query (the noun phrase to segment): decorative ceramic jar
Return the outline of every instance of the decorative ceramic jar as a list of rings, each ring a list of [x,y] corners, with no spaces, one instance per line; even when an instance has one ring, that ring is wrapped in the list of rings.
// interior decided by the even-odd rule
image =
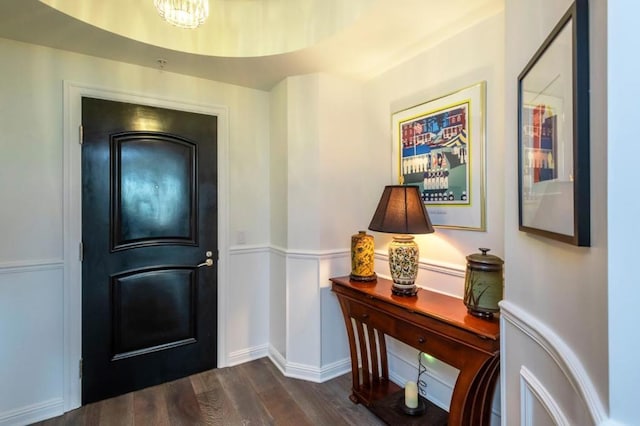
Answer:
[[[467,261],[464,294],[464,302],[469,313],[475,316],[487,318],[491,318],[495,312],[499,312],[498,302],[503,298],[503,267],[504,261],[496,256],[486,254],[490,250],[486,248],[480,248],[481,253],[472,254],[466,257]]]
[[[419,259],[419,248],[412,235],[394,235],[393,239],[388,248],[390,272],[393,282],[392,293],[401,296],[414,296],[417,292],[417,287],[415,283],[418,271]]]
[[[378,278],[374,270],[374,240],[373,236],[366,234],[366,231],[360,231],[351,237],[351,262],[352,270],[350,276],[351,279],[357,281],[374,281]]]

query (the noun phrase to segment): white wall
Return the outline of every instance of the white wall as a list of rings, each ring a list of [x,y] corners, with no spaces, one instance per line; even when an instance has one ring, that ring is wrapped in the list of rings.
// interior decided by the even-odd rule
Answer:
[[[63,231],[63,81],[68,80],[102,88],[202,105],[223,105],[229,110],[229,206],[219,206],[228,210],[229,226],[219,232],[229,232],[233,246],[241,230],[246,245],[264,247],[269,240],[269,188],[268,184],[269,114],[269,95],[265,92],[183,76],[150,68],[146,68],[0,39],[0,54],[3,59],[3,77],[0,81],[0,130],[0,188],[2,235],[0,242],[0,393],[0,424],[25,423],[61,413],[64,405],[63,314]],[[229,293],[234,305],[226,311],[246,313],[225,319],[227,359],[238,362],[266,352],[268,340],[267,311],[268,252],[235,245],[231,250],[230,272]]]
[[[606,1],[589,1],[591,98],[590,107],[591,173],[591,248],[581,248],[518,232],[517,158],[517,76],[571,4],[570,0],[544,0],[535,2],[507,1],[505,12],[506,31],[505,114],[505,183],[505,301],[503,305],[502,330],[505,352],[502,361],[503,404],[505,424],[519,424],[524,409],[524,397],[530,388],[522,382],[522,367],[550,393],[542,403],[547,409],[554,405],[571,424],[596,424],[605,414],[608,395],[607,309],[607,210],[604,201],[607,197],[606,104]],[[546,422],[550,413],[545,410],[534,410],[533,424]]]
[[[61,413],[63,408],[63,376],[64,372],[63,357],[63,317],[62,313],[63,279],[63,263],[47,264],[33,264],[12,268],[5,265],[0,265],[0,378],[0,424],[11,423],[19,419],[18,423],[25,423]]]
[[[632,0],[607,2],[608,56],[607,81],[608,87],[608,189],[609,286],[608,300],[609,314],[609,385],[610,417],[616,421],[629,425],[638,423],[638,385],[640,381],[640,369],[637,364],[640,351],[640,341],[637,337],[637,312],[636,297],[639,293],[634,245],[640,240],[640,228],[637,223],[640,202],[634,197],[630,198],[625,194],[635,193],[638,181],[635,176],[635,162],[640,156],[640,147],[635,136],[637,126],[628,123],[639,123],[639,110],[634,104],[640,97],[640,86],[638,82],[640,64],[637,55],[630,55],[640,38],[640,27],[637,23],[637,18],[640,14],[640,3]]]
[[[415,237],[420,246],[421,268],[418,277],[418,285],[462,298],[466,255],[478,252],[478,247],[489,247],[497,256],[504,257],[503,199],[505,183],[503,174],[504,166],[504,53],[503,49],[504,31],[504,15],[499,13],[467,29],[435,46],[430,46],[421,54],[373,79],[366,86],[365,108],[366,114],[365,138],[379,175],[372,180],[366,202],[369,206],[369,221],[385,184],[397,184],[397,176],[392,175],[392,154],[391,113],[440,97],[482,81],[487,81],[486,108],[486,189],[487,232],[452,230],[437,228],[434,234]],[[430,367],[428,395],[437,404],[448,409],[457,370],[434,360]],[[390,345],[391,354],[390,367],[392,378],[402,384],[407,380],[414,380],[417,369],[416,351],[401,344]],[[389,276],[383,253],[391,237],[375,232],[376,246],[380,254],[376,269],[379,274]],[[495,399],[493,423],[499,423],[499,400]]]
[[[271,222],[270,231],[270,243],[273,248],[270,258],[269,274],[270,278],[270,295],[269,304],[272,308],[269,315],[269,336],[270,352],[286,359],[286,311],[284,307],[286,299],[286,254],[282,251],[287,247],[288,235],[288,205],[287,201],[288,185],[288,161],[287,157],[288,143],[288,137],[287,80],[285,79],[270,91],[270,123],[271,139],[269,156],[270,166],[270,218]]]
[[[437,228],[435,234],[415,237],[420,245],[421,257],[433,262],[465,267],[467,254],[478,252],[478,247],[489,247],[495,255],[503,257],[503,212],[502,203],[504,190],[503,173],[504,162],[503,123],[503,79],[504,57],[502,45],[503,41],[503,14],[498,14],[425,51],[418,56],[372,80],[367,86],[368,123],[376,123],[366,126],[366,137],[372,150],[378,151],[375,166],[379,168],[379,187],[377,197],[381,194],[383,184],[398,184],[398,178],[392,174],[391,113],[443,96],[482,81],[487,81],[486,112],[487,232],[475,232]],[[391,238],[381,234],[375,235],[386,243]],[[440,290],[436,283],[423,283]],[[453,293],[462,296],[462,287]]]
[[[376,201],[370,203],[369,194],[377,194],[377,189],[371,189],[371,180],[381,172],[375,160],[376,155],[368,141],[364,140],[363,91],[361,83],[351,80],[325,74],[313,74],[287,78],[287,158],[284,164],[278,163],[278,167],[286,166],[288,189],[286,202],[288,222],[288,249],[321,250],[343,249],[350,246],[350,236],[368,225]]]
[[[359,82],[323,74],[288,77],[271,91],[272,122],[271,173],[271,200],[272,222],[271,277],[270,356],[286,375],[317,381],[325,380],[349,370],[347,339],[336,298],[329,290],[329,277],[348,274],[350,270],[349,257],[350,236],[366,226],[363,219],[361,189],[376,172],[376,168],[358,168],[367,159],[369,151],[362,136],[362,86]]]

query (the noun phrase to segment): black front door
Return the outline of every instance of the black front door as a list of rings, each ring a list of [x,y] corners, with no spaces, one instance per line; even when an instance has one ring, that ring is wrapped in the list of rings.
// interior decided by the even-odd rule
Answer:
[[[82,352],[83,359],[82,398],[84,404],[189,375],[216,367],[217,270],[217,120],[215,116],[88,98],[82,98],[83,141],[82,152],[82,232],[83,244],[82,283]]]

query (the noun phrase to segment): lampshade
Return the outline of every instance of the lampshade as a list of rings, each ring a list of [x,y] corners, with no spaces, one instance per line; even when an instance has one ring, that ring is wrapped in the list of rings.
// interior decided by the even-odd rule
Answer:
[[[391,185],[385,187],[376,210],[368,228],[370,230],[388,233],[405,234],[422,234],[433,233],[434,230],[422,200],[417,186]]]
[[[395,234],[388,248],[390,273],[393,280],[392,293],[398,296],[409,297],[417,295],[418,289],[415,283],[419,267],[419,247],[411,234],[422,234],[433,233],[434,230],[422,200],[417,186],[394,185],[385,187],[377,208],[369,226],[369,230]]]
[[[208,0],[154,0],[154,4],[160,15],[168,22],[178,27],[182,28],[193,29],[204,23],[209,14],[209,7]]]

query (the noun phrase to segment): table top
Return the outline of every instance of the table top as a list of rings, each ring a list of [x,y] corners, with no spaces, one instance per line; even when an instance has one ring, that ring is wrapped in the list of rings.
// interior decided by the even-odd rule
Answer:
[[[392,295],[392,281],[378,276],[377,281],[367,282],[352,281],[348,276],[329,279],[336,285],[356,290],[366,295],[374,298],[438,320],[471,332],[492,340],[499,340],[500,331],[499,322],[499,314],[495,314],[492,319],[479,318],[468,313],[466,307],[461,299],[428,290],[418,287],[417,296],[411,297]]]

